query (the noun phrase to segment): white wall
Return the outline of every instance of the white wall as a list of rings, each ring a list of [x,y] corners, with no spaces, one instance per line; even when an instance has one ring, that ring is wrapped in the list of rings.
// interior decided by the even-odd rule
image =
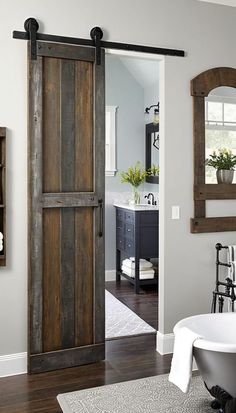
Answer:
[[[108,40],[184,49],[188,55],[184,58],[167,57],[165,61],[164,79],[166,88],[165,101],[162,100],[162,126],[165,130],[161,167],[162,173],[162,203],[163,222],[161,228],[163,239],[161,252],[164,256],[161,268],[161,289],[164,294],[160,303],[162,314],[160,328],[161,332],[171,332],[174,323],[183,317],[208,311],[214,276],[214,244],[218,241],[225,243],[235,242],[235,233],[191,235],[189,229],[189,220],[193,215],[193,195],[192,191],[193,173],[192,102],[189,91],[190,80],[201,71],[217,66],[236,66],[235,44],[236,30],[236,10],[193,0],[149,0],[148,4],[142,0],[131,1],[123,0],[105,0],[85,2],[81,0],[60,1],[10,0],[0,0],[1,21],[0,30],[0,124],[8,129],[8,267],[0,269],[0,354],[23,352],[26,348],[26,316],[27,239],[26,224],[27,219],[26,194],[26,136],[27,102],[26,81],[27,75],[26,42],[11,39],[12,29],[22,30],[24,19],[32,15],[39,19],[41,32],[88,38],[91,27],[98,25],[104,29],[104,39]],[[181,205],[181,219],[175,222],[170,219],[171,205]]]

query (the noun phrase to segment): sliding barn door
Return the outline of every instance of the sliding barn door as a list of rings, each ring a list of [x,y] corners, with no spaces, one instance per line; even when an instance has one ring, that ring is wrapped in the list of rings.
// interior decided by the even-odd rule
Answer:
[[[104,247],[103,224],[104,178],[104,51],[102,50],[101,66],[95,63],[95,52],[94,48],[37,42],[37,60],[29,60],[29,150],[28,154],[29,174],[29,346],[29,372],[34,373],[95,362],[104,358]]]

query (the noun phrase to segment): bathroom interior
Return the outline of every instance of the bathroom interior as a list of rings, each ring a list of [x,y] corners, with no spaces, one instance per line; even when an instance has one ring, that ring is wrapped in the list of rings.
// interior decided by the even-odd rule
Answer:
[[[159,152],[160,148],[159,127],[159,61],[145,58],[113,54],[107,53],[106,58],[106,155],[105,200],[105,260],[106,280],[105,284],[106,292],[106,339],[147,333],[155,334],[157,329],[158,283],[158,252],[159,194]],[[135,166],[145,172],[155,168],[153,173],[145,177],[143,181],[137,188],[138,199],[134,200],[134,188],[130,183],[122,182],[123,174]],[[138,316],[133,315],[139,327],[134,327],[135,323],[131,315],[125,305]],[[136,258],[139,264],[138,275],[135,274],[135,264]],[[119,306],[118,299],[123,305]]]
[[[236,413],[236,390],[235,379],[236,345],[235,314],[236,289],[235,276],[236,187],[226,179],[235,171],[217,168],[205,163],[216,149],[226,148],[236,155],[236,101],[234,96],[225,96],[221,87],[236,89],[236,63],[234,49],[236,9],[194,0],[179,0],[175,2],[151,1],[150,7],[139,1],[135,8],[128,2],[74,3],[44,8],[40,1],[30,8],[27,0],[17,7],[3,6],[3,23],[0,28],[2,41],[1,90],[2,101],[0,134],[2,145],[0,152],[3,190],[0,223],[3,228],[3,249],[0,253],[1,276],[0,411],[7,413],[59,412],[57,400],[72,400],[70,412],[75,411],[86,393],[85,411],[166,413],[171,411],[184,413],[211,412],[210,405],[224,413]],[[22,18],[31,15],[39,16],[39,35],[54,36],[58,33],[79,38],[88,37],[93,25],[100,25],[104,32],[105,50],[101,50],[99,39],[88,49],[69,44],[49,44],[36,40],[35,25],[31,20],[30,32],[20,32],[19,38],[12,40],[12,30],[27,29]],[[134,191],[131,185],[122,181],[131,167],[138,165],[146,170],[146,124],[161,127],[160,136],[155,130],[151,150],[161,159],[149,157],[156,167],[160,166],[160,184],[151,182],[156,176],[150,176]],[[141,58],[135,67],[135,58],[109,52],[107,41],[146,47],[160,47],[168,53],[160,63],[150,59],[154,68],[140,77]],[[98,85],[92,74],[104,74],[104,59],[106,66],[106,82],[107,130],[106,212],[103,207],[104,193],[104,83],[100,75],[102,93],[96,93]],[[104,343],[104,223],[106,227],[106,285],[111,309],[110,320],[114,330]],[[26,93],[27,74],[26,43],[23,39],[30,39],[29,67],[35,68],[28,80],[30,95]],[[153,247],[159,240],[159,249],[141,255],[139,247]],[[30,124],[28,146],[33,152],[27,152],[27,105]],[[117,316],[128,321],[122,328],[117,328]],[[27,249],[27,195],[29,199],[28,239],[30,244]],[[200,371],[192,375],[193,355]],[[26,159],[29,165],[29,188],[27,192]],[[178,219],[174,221],[173,212],[177,205],[180,211]],[[109,86],[113,81],[116,95],[110,96]],[[155,110],[160,111],[160,122],[154,121]],[[156,75],[155,88],[151,85],[154,71]],[[152,229],[156,235],[155,242],[149,235]],[[149,85],[156,95],[148,96]],[[159,313],[158,326],[154,318]],[[146,231],[143,237],[139,228]]]

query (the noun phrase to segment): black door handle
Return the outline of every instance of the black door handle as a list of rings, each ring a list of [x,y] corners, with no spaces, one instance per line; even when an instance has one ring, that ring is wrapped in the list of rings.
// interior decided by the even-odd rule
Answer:
[[[98,199],[99,213],[99,237],[102,237],[103,235],[103,201],[102,199]]]

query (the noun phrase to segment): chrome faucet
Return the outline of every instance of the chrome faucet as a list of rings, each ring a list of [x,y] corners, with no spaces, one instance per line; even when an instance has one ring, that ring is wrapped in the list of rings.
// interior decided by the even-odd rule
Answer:
[[[154,194],[153,193],[149,193],[149,194],[144,196],[144,198],[148,199],[148,204],[155,205],[156,205],[156,202],[154,198]],[[152,198],[152,201],[150,201],[150,198]]]

